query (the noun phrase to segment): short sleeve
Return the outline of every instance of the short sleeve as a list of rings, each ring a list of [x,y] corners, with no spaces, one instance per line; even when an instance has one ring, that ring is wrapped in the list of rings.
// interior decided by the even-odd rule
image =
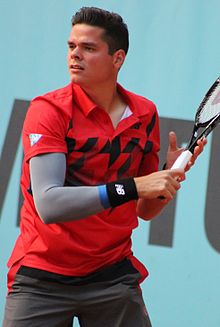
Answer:
[[[67,153],[67,148],[65,140],[66,135],[68,128],[68,120],[62,109],[41,98],[37,98],[32,101],[29,108],[24,122],[22,134],[22,138],[24,150],[24,155],[26,163],[31,158],[37,155],[47,153],[58,152]]]

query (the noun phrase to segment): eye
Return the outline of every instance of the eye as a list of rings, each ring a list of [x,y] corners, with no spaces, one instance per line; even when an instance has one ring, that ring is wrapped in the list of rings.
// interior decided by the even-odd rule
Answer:
[[[72,43],[68,43],[68,47],[71,51],[72,50],[75,48],[75,45]]]
[[[93,52],[95,49],[93,47],[89,46],[85,46],[85,50],[89,52]]]

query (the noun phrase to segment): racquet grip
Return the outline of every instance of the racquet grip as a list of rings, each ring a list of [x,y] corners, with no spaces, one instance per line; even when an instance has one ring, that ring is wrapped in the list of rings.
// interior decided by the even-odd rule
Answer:
[[[191,158],[192,156],[192,152],[188,151],[190,150],[185,150],[185,151],[181,153],[181,154],[176,160],[171,168],[172,169],[182,168],[184,169]]]
[[[180,168],[185,169],[186,166],[192,156],[192,154],[189,150],[185,150],[185,151],[181,153],[181,154],[176,160],[172,166],[171,169],[176,169]],[[165,197],[163,196],[158,196],[158,198],[162,200],[163,199],[165,199]]]

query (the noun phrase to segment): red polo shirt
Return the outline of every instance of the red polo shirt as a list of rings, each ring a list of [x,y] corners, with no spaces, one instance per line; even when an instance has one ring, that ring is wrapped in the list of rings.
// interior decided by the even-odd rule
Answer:
[[[132,255],[131,242],[132,230],[138,226],[135,201],[131,201],[113,209],[107,209],[100,213],[76,221],[45,225],[38,215],[30,190],[30,183],[29,160],[34,156],[45,153],[56,152],[66,153],[67,167],[65,185],[71,186],[92,185],[98,185],[121,178],[148,174],[158,169],[159,133],[157,110],[151,101],[127,91],[118,84],[118,89],[133,114],[124,119],[114,128],[108,114],[92,102],[79,86],[71,84],[63,88],[36,98],[32,101],[24,123],[23,134],[24,158],[21,182],[21,186],[24,197],[24,202],[21,213],[21,232],[8,263],[11,268],[10,281],[21,264],[27,266],[69,276],[84,276],[100,268],[114,263],[126,257],[130,258],[133,264],[140,272],[143,280],[147,275],[147,269]]]

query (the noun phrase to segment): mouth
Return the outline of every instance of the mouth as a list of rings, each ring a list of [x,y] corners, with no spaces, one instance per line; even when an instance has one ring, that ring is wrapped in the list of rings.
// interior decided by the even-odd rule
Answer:
[[[73,65],[68,66],[70,67],[70,70],[77,71],[81,70],[80,71],[84,70],[85,69],[81,66],[77,64],[73,64]]]

